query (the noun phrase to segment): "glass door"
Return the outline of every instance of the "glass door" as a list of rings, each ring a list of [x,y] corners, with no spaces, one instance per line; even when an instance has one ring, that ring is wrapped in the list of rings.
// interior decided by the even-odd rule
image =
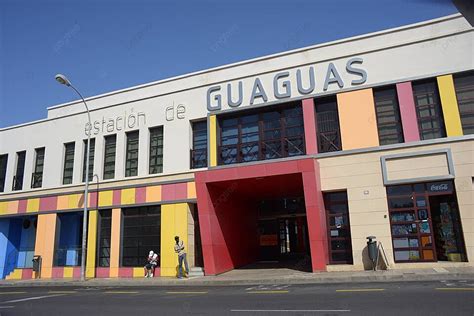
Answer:
[[[431,212],[427,195],[422,184],[410,185],[387,187],[391,229],[395,262],[432,261],[436,261]]]

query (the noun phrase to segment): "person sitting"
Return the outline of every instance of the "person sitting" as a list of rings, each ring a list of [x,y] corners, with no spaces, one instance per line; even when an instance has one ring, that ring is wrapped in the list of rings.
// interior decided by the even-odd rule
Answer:
[[[153,249],[152,251],[151,249],[147,258],[147,263],[144,267],[145,273],[145,278],[148,278],[153,277],[155,268],[158,264],[158,254],[154,253]]]

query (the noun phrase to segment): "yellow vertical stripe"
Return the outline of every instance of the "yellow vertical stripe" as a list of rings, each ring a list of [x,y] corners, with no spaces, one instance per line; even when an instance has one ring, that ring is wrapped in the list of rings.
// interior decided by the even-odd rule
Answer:
[[[99,192],[98,203],[99,207],[108,206],[112,205],[113,203],[113,191],[111,190],[107,191],[103,191]]]
[[[133,270],[133,277],[136,278],[140,277],[144,277],[145,273],[144,272],[144,268],[142,267],[134,267]]]
[[[3,215],[8,213],[8,202],[0,202],[0,215]]]
[[[437,77],[438,86],[440,95],[443,114],[445,123],[446,131],[447,136],[462,136],[463,134],[459,111],[454,85],[452,74],[443,76]]]
[[[217,166],[217,127],[216,116],[214,115],[210,115],[209,118],[209,155],[210,153],[209,162],[210,166]]]
[[[94,210],[89,212],[88,233],[87,245],[86,266],[86,278],[94,278],[95,276],[96,251],[97,245],[97,229],[98,211]]]
[[[161,276],[176,276],[177,273],[178,261],[177,255],[174,251],[175,242],[174,237],[178,235],[183,242],[184,240],[185,250],[188,251],[188,230],[187,232],[188,224],[188,203],[180,203],[178,204],[168,204],[162,205],[161,210],[161,261],[160,268]]]
[[[120,208],[116,209],[113,209],[112,212],[111,236],[110,262],[110,277],[118,277],[118,273],[120,257],[120,252],[121,230],[121,209]]]

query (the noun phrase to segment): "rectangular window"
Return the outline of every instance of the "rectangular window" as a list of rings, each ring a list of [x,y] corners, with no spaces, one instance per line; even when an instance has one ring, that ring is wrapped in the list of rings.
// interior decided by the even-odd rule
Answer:
[[[336,151],[342,150],[340,131],[337,102],[336,97],[327,97],[329,98],[317,99],[315,100],[316,108],[317,126],[317,130],[318,152],[320,153]]]
[[[403,143],[404,141],[403,132],[398,101],[398,97],[395,86],[378,89],[374,89],[374,97],[376,112],[379,141],[380,145],[385,145],[399,143]]]
[[[110,135],[104,137],[105,146],[104,155],[104,168],[103,179],[105,180],[110,179],[114,179],[115,175],[115,170],[116,148],[116,135]]]
[[[329,259],[331,264],[352,264],[353,262],[351,240],[351,236],[347,195],[347,191],[343,191],[339,192],[334,192],[324,193],[324,201],[326,212],[329,248]]]
[[[227,164],[281,158],[301,155],[305,155],[304,128],[302,110],[300,102],[284,107],[274,108],[270,111],[252,114],[236,117],[227,117],[220,120],[220,131],[219,164]]]
[[[37,148],[35,151],[35,162],[34,171],[32,175],[32,180],[31,187],[34,188],[38,188],[42,187],[43,173],[44,165],[45,149],[44,147],[42,148]]]
[[[111,236],[112,210],[100,210],[99,213],[98,239],[97,262],[97,266],[102,267],[110,267],[110,258]]]
[[[192,124],[193,138],[193,142],[191,152],[191,169],[207,167],[208,166],[207,155],[207,149],[208,151],[207,142],[207,121],[201,121],[197,122],[193,122]]]
[[[89,167],[88,180],[91,181],[93,177],[94,162],[95,150],[95,139],[93,138],[91,139],[90,140],[90,146],[89,163]],[[86,165],[87,145],[87,140],[84,140],[84,148],[83,163],[82,182],[85,182],[86,174]]]
[[[460,116],[464,135],[474,134],[474,72],[470,72],[468,73],[462,74],[454,76],[454,82],[457,98]]]
[[[123,208],[123,235],[121,244],[122,266],[127,267],[134,267],[143,266],[144,259],[146,258],[150,250],[152,250],[156,253],[160,254],[161,232],[161,211],[160,206],[150,206],[146,207]]]
[[[136,176],[138,175],[138,165],[139,143],[139,134],[140,133],[137,131],[126,133],[127,139],[126,156],[125,177]]]
[[[5,155],[0,155],[0,192],[4,192],[5,183],[6,177],[7,166],[8,158],[8,154],[3,154]]]
[[[163,127],[162,126],[158,127],[149,129],[150,135],[150,146],[149,167],[149,174],[154,174],[163,172]]]
[[[15,175],[13,179],[13,191],[22,190],[24,174],[25,161],[26,155],[26,151],[20,151],[22,152],[17,152],[17,160],[16,171]]]
[[[436,81],[431,80],[417,83],[413,83],[413,91],[418,121],[420,136],[421,140],[431,139],[446,137],[444,122],[440,103],[440,99]]]
[[[74,155],[75,151],[75,144],[73,141],[72,143],[68,143],[64,145],[65,147],[64,165],[63,176],[63,184],[71,184],[73,180]]]

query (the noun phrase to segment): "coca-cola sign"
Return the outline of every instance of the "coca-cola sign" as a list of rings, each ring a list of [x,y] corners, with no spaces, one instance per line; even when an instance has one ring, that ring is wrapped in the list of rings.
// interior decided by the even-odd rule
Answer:
[[[430,183],[432,184],[428,184],[427,187],[430,192],[445,192],[452,191],[451,187],[451,183]]]

